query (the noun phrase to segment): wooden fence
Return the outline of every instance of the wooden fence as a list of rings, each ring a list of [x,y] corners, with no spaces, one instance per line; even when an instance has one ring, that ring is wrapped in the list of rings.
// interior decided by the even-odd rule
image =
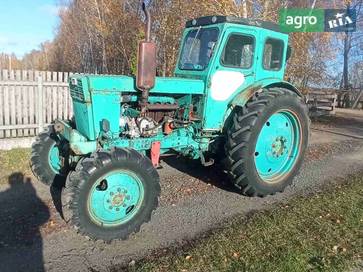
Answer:
[[[317,116],[321,115],[334,114],[336,106],[337,96],[336,92],[334,90],[328,91],[330,90],[310,90],[306,97],[307,102],[309,110],[309,115],[312,116]]]
[[[363,85],[359,88],[353,88],[349,90],[342,90],[337,92],[338,97],[337,98],[337,106],[343,108],[363,109]]]
[[[68,86],[68,81],[69,73],[40,71],[0,70],[0,138],[9,138],[35,136],[45,126],[50,123],[55,119],[69,119],[73,111]]]

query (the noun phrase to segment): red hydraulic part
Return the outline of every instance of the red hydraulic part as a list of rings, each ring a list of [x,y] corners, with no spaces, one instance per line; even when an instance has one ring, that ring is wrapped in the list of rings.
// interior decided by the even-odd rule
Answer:
[[[172,133],[173,130],[172,123],[171,121],[166,121],[164,124],[164,134],[169,135],[171,133]]]
[[[158,167],[159,166],[160,152],[160,147],[161,145],[159,141],[155,142],[153,142],[151,146],[151,152],[150,150],[151,160],[154,167]]]

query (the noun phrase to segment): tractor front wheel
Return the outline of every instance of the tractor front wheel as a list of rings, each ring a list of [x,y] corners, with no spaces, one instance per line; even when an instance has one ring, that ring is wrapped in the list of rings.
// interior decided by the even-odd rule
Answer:
[[[293,179],[297,174],[301,166],[308,141],[309,122],[306,105],[297,95],[288,90],[279,88],[272,88],[256,93],[252,99],[242,108],[237,108],[233,113],[231,125],[227,131],[227,139],[225,147],[227,158],[226,166],[231,178],[232,182],[240,189],[243,194],[250,196],[264,196],[283,191],[285,187],[292,183]]]
[[[115,239],[126,239],[131,233],[139,231],[142,224],[150,220],[152,212],[157,206],[160,192],[159,177],[150,160],[145,156],[132,149],[115,148],[110,151],[98,151],[92,154],[90,158],[85,158],[79,162],[74,172],[71,172],[67,179],[65,187],[62,192],[63,219],[77,228],[80,233],[94,239],[99,239],[107,241]]]
[[[64,182],[66,176],[68,171],[68,166],[66,162],[67,158],[66,151],[67,147],[66,146],[53,131],[53,126],[48,126],[46,130],[38,135],[35,141],[32,146],[31,159],[31,167],[33,174],[37,177],[39,181],[46,185],[50,185]]]

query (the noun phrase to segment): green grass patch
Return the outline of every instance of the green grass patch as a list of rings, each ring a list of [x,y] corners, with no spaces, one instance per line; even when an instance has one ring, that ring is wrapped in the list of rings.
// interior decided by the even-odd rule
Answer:
[[[29,165],[30,155],[30,149],[14,149],[6,151],[0,150],[0,165],[1,169],[0,174],[0,185],[8,184],[8,177],[12,174],[17,172],[21,172],[25,175],[31,175],[31,170]]]
[[[258,212],[249,218],[238,218],[234,220],[221,230],[217,230],[206,237],[190,243],[180,250],[172,250],[166,255],[156,255],[148,260],[144,260],[129,268],[132,271],[272,271],[346,271],[362,257],[363,251],[362,227],[363,223],[363,172],[361,175],[352,177],[327,191],[308,196],[295,198],[287,203],[267,211]]]

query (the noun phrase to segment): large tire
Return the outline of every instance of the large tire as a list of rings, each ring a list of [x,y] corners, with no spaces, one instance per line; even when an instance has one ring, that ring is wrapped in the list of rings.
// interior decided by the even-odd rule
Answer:
[[[54,133],[53,126],[50,126],[45,129],[45,131],[39,134],[36,139],[32,146],[31,159],[31,168],[33,173],[39,181],[48,186],[57,183],[61,183],[65,181],[65,178],[68,172],[67,157],[67,148],[66,143],[62,142],[56,134]]]
[[[99,239],[107,241],[115,239],[127,239],[131,233],[138,232],[142,224],[150,220],[153,210],[157,208],[160,192],[159,177],[157,172],[150,161],[147,157],[132,149],[118,148],[114,148],[110,151],[97,151],[89,158],[85,158],[78,163],[74,172],[71,172],[67,179],[65,187],[62,192],[62,197],[63,217],[68,224],[75,226],[80,233],[93,239]]]
[[[234,110],[230,125],[227,129],[227,137],[225,146],[226,158],[226,168],[234,185],[239,188],[241,193],[248,196],[259,196],[261,197],[283,191],[286,186],[290,185],[301,167],[308,142],[309,130],[309,120],[305,103],[294,93],[288,90],[279,88],[263,89],[261,92],[257,92],[244,107],[239,107]]]

